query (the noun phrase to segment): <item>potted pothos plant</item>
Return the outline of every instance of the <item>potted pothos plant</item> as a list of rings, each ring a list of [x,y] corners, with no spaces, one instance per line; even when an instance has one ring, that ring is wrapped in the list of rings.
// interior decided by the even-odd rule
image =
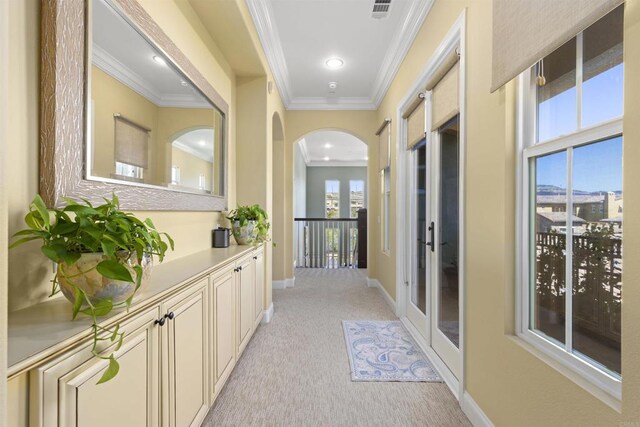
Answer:
[[[257,204],[249,206],[239,206],[234,210],[230,212],[226,218],[231,221],[232,229],[232,233],[236,241],[239,245],[243,245],[261,243],[269,240],[269,232],[270,225],[267,213]]]
[[[120,211],[118,198],[114,194],[111,200],[106,199],[104,204],[94,207],[87,199],[80,203],[66,198],[67,205],[60,209],[48,209],[39,194],[34,198],[25,217],[27,228],[16,233],[11,248],[33,240],[41,240],[41,252],[56,264],[56,272],[52,280],[51,297],[61,291],[72,304],[72,320],[82,313],[92,318],[93,340],[92,352],[95,357],[110,361],[98,384],[106,382],[116,376],[119,370],[119,365],[114,355],[122,344],[124,336],[119,324],[106,328],[99,325],[98,318],[111,312],[114,308],[129,307],[137,291],[146,284],[150,275],[154,254],[161,263],[169,247],[173,250],[174,242],[168,234],[158,232],[150,219],[140,220],[132,214]],[[109,353],[100,352],[98,346],[102,341],[110,347]]]

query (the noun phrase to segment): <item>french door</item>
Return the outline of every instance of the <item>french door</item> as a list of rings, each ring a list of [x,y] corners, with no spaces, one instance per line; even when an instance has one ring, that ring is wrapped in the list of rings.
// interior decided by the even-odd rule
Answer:
[[[410,243],[409,276],[409,290],[406,303],[408,319],[422,335],[455,376],[459,378],[461,360],[459,348],[460,334],[460,309],[459,302],[460,252],[460,150],[458,116],[454,118],[432,133],[430,138],[415,145],[409,155],[411,168],[410,179],[411,185],[409,205],[411,213],[408,239]]]

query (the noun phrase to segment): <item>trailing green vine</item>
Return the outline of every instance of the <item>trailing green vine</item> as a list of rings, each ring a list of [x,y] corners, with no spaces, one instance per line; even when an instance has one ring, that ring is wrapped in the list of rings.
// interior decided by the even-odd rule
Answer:
[[[13,234],[15,239],[10,248],[35,240],[42,240],[41,252],[59,267],[52,281],[51,297],[61,291],[60,278],[73,289],[72,320],[81,313],[92,317],[92,354],[96,357],[110,362],[98,383],[103,383],[115,377],[120,369],[114,353],[122,346],[124,335],[118,323],[108,328],[100,326],[98,318],[109,314],[114,308],[129,307],[135,294],[142,284],[143,274],[142,262],[145,256],[156,255],[161,263],[167,250],[174,247],[174,242],[168,234],[158,232],[150,219],[140,220],[132,214],[123,212],[119,208],[119,200],[114,194],[111,200],[106,199],[104,204],[95,207],[86,199],[83,204],[66,198],[67,205],[60,209],[48,209],[40,196],[35,196],[24,219],[28,228]],[[78,279],[95,269],[102,277],[136,284],[134,292],[126,301],[115,303],[110,299],[93,300],[80,286]],[[85,254],[101,253],[104,259],[92,268],[72,274],[67,271]],[[100,353],[98,347],[102,341],[113,347],[108,354]]]
[[[257,204],[249,206],[239,206],[225,217],[233,223],[237,221],[241,227],[247,225],[249,221],[255,221],[257,230],[258,229],[256,241],[262,243],[270,240],[269,232],[270,225],[266,211]]]

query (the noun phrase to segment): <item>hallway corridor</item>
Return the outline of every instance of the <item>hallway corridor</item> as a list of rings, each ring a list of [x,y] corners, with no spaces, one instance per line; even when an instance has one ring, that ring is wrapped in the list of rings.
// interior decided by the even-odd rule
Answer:
[[[406,426],[463,426],[470,425],[445,383],[351,382],[341,321],[354,319],[383,320],[396,318],[377,289],[367,288],[364,274],[356,270],[334,270],[304,269],[296,271],[295,288],[273,291],[275,314],[271,323],[258,328],[223,390],[204,422],[203,426],[343,426],[347,425]]]

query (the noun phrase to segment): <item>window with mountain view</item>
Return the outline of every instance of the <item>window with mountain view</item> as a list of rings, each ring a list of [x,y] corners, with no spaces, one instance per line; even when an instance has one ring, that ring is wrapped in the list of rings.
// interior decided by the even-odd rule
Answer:
[[[340,181],[336,180],[325,180],[325,218],[340,218]]]
[[[562,361],[612,390],[618,388],[621,372],[621,340],[623,205],[622,170],[623,141],[622,128],[623,100],[623,6],[620,6],[538,63],[523,79],[531,89],[523,94],[525,138],[523,142],[522,253],[522,327],[519,333]]]
[[[357,218],[358,210],[365,208],[364,201],[364,193],[365,189],[363,180],[350,180],[349,184],[350,186],[350,218]]]

